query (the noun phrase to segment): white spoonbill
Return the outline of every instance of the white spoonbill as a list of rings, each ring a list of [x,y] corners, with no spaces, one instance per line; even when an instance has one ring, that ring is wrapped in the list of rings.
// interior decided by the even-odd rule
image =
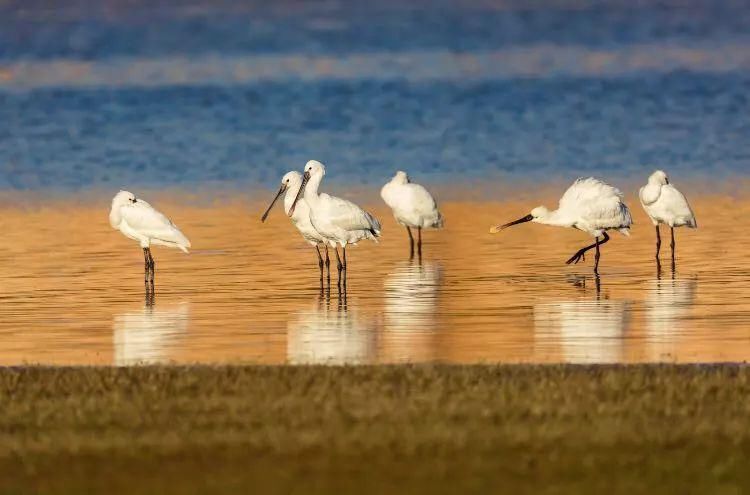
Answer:
[[[168,218],[145,201],[136,197],[133,193],[126,191],[119,191],[113,199],[109,218],[111,226],[115,229],[119,230],[127,237],[139,242],[144,254],[145,266],[145,283],[153,289],[154,281],[155,263],[150,248],[151,244],[177,248],[187,253],[191,243],[179,229]]]
[[[598,267],[600,256],[600,246],[609,240],[608,230],[617,230],[625,235],[629,235],[629,229],[632,223],[631,213],[623,200],[622,193],[614,187],[594,178],[580,178],[571,185],[560,199],[558,209],[551,212],[543,205],[533,209],[530,214],[518,220],[503,225],[495,226],[490,229],[490,233],[496,233],[510,226],[526,222],[533,222],[550,225],[575,228],[589,234],[595,238],[595,243],[581,249],[572,256],[566,263],[577,263],[585,258],[585,253],[592,248],[596,249],[594,273],[598,275]],[[601,235],[602,241],[598,240]]]
[[[326,240],[317,231],[313,226],[310,219],[310,209],[307,203],[304,199],[300,200],[293,213],[291,211],[292,205],[300,190],[303,180],[301,173],[294,171],[290,171],[282,177],[281,185],[277,194],[263,215],[260,221],[264,222],[278,199],[282,194],[286,192],[284,199],[284,210],[286,214],[290,216],[293,224],[298,230],[307,243],[315,247],[318,259],[321,284],[323,279],[323,273],[324,264],[328,271],[327,276],[330,283],[330,262]],[[325,248],[325,263],[322,257],[319,248],[319,244],[323,244]]]
[[[317,191],[325,174],[325,166],[317,160],[309,160],[305,167],[302,185],[289,211],[289,216],[293,216],[297,205],[303,196],[310,209],[310,220],[315,229],[336,252],[339,277],[338,284],[341,285],[343,272],[343,282],[345,287],[347,266],[346,257],[346,245],[355,244],[362,240],[369,239],[377,242],[380,232],[381,226],[376,218],[352,202]],[[337,245],[342,246],[343,260],[339,256]]]
[[[392,179],[381,188],[381,196],[384,201],[393,211],[394,217],[398,223],[406,227],[410,242],[410,260],[414,256],[414,239],[410,228],[416,228],[418,233],[418,257],[422,258],[422,228],[442,228],[444,221],[435,201],[429,191],[421,185],[411,182],[407,174],[399,170]]]
[[[674,269],[675,259],[675,245],[674,228],[685,226],[692,228],[697,228],[697,223],[693,212],[684,195],[670,183],[666,173],[657,169],[649,178],[647,184],[639,190],[640,201],[645,211],[650,218],[656,230],[656,255],[657,265],[659,265],[659,254],[661,245],[660,224],[665,224],[670,227],[671,235],[671,243],[672,265]]]

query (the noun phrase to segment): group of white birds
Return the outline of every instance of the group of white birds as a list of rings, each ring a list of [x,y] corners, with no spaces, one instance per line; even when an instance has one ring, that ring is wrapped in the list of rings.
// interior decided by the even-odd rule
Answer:
[[[367,239],[377,241],[381,231],[381,224],[374,216],[357,205],[347,200],[319,192],[319,188],[326,171],[325,166],[319,161],[309,160],[304,169],[304,174],[292,171],[284,175],[279,191],[261,218],[263,222],[280,196],[285,193],[284,210],[306,241],[316,249],[321,282],[325,273],[330,284],[330,268],[329,247],[334,249],[339,277],[338,285],[346,285],[347,260],[346,247]],[[400,171],[381,189],[381,196],[392,209],[396,220],[406,227],[410,240],[410,257],[414,256],[414,240],[411,229],[415,228],[418,232],[417,251],[421,259],[422,249],[421,232],[423,228],[442,228],[443,218],[432,195],[423,186],[410,182],[406,173]],[[325,250],[325,260],[320,251],[321,244]],[[343,253],[339,257],[338,247]]]
[[[587,233],[595,238],[595,242],[577,251],[566,263],[570,264],[585,260],[585,255],[590,249],[595,249],[594,272],[597,276],[600,257],[600,247],[610,239],[607,231],[616,230],[625,235],[629,235],[632,219],[630,211],[624,201],[623,195],[620,190],[595,178],[583,178],[575,181],[566,191],[561,198],[557,210],[551,211],[542,205],[533,209],[530,214],[518,220],[502,225],[492,227],[489,233],[497,233],[511,226],[527,222],[533,222],[556,226],[575,228]],[[675,249],[674,228],[681,227],[697,228],[696,218],[686,198],[669,180],[665,172],[658,170],[651,174],[646,185],[639,189],[639,196],[642,206],[656,228],[656,262],[660,268],[659,255],[661,244],[660,225],[664,224],[671,228],[672,269],[675,263]]]
[[[260,220],[265,220],[276,202],[285,192],[284,210],[303,237],[316,250],[322,282],[325,268],[330,285],[329,247],[335,250],[338,273],[338,285],[346,285],[346,247],[364,240],[376,241],[381,232],[380,223],[374,216],[352,202],[318,191],[327,169],[320,161],[309,160],[302,174],[293,170],[283,176],[280,189]],[[598,275],[601,246],[609,240],[608,230],[616,230],[628,236],[633,219],[620,190],[595,178],[577,179],[563,194],[555,211],[539,206],[521,219],[491,228],[490,233],[496,233],[516,224],[531,222],[578,229],[594,237],[595,242],[577,251],[566,263],[579,263],[590,249],[595,249],[594,273]],[[176,248],[188,253],[190,242],[174,223],[146,202],[127,191],[121,191],[113,198],[109,224],[129,238],[139,242],[144,254],[145,285],[153,291],[155,264],[150,248],[152,244]],[[410,259],[414,254],[414,237],[411,229],[417,229],[417,251],[421,260],[422,252],[422,228],[442,228],[444,220],[432,195],[423,186],[413,183],[405,172],[399,171],[381,190],[381,197],[392,210],[396,221],[406,228],[410,241]],[[672,264],[674,268],[675,252],[674,228],[680,227],[697,228],[695,216],[685,196],[672,185],[664,172],[658,169],[649,177],[648,182],[639,192],[640,202],[656,228],[656,257],[658,265],[661,240],[659,225],[668,225],[671,233]],[[325,259],[319,250],[322,245],[325,251]]]

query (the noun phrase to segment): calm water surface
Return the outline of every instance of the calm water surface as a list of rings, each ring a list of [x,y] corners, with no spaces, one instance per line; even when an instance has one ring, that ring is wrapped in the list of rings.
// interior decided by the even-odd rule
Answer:
[[[256,363],[744,361],[750,356],[750,262],[746,256],[750,150],[750,2],[695,0],[634,3],[617,0],[418,2],[187,1],[167,4],[141,1],[0,2],[0,303],[0,363],[117,364],[164,362],[243,362]],[[351,249],[347,298],[318,286],[314,254],[277,210],[266,225],[257,219],[283,174],[314,157],[329,165],[325,189],[371,207],[384,223],[383,242]],[[563,261],[590,239],[579,233],[527,225],[494,237],[487,234],[489,225],[517,218],[545,199],[549,206],[577,175],[599,175],[626,189],[637,223],[632,238],[616,238],[605,247],[600,288],[591,277],[590,265],[566,266]],[[157,248],[157,292],[152,305],[143,295],[141,251],[107,225],[108,200],[120,187],[135,191],[168,213],[194,242],[190,256]],[[652,263],[653,230],[634,201],[633,190],[658,165],[688,189],[702,228],[679,234],[679,269],[658,275]],[[428,233],[423,263],[409,263],[405,234],[383,208],[376,191],[399,168],[435,190],[449,222],[444,232]]]
[[[110,229],[106,219],[107,201],[92,206],[57,203],[47,207],[3,208],[3,216],[11,243],[3,248],[0,275],[0,363],[113,364],[192,362],[227,363],[569,362],[573,363],[745,361],[750,355],[750,261],[727,241],[747,243],[746,235],[722,224],[729,206],[747,214],[750,201],[720,196],[693,200],[700,218],[706,218],[699,230],[678,233],[679,260],[676,274],[667,269],[659,276],[652,262],[653,232],[638,209],[632,238],[617,236],[603,250],[601,286],[598,290],[589,265],[566,266],[563,261],[589,239],[580,233],[529,224],[494,236],[487,233],[488,225],[516,217],[528,209],[528,201],[497,203],[452,202],[443,206],[448,222],[445,231],[427,233],[423,263],[408,261],[407,237],[380,205],[371,209],[384,220],[384,240],[349,250],[350,276],[346,295],[319,286],[315,254],[300,239],[279,209],[265,225],[257,219],[264,205],[235,201],[200,207],[168,202],[159,204],[195,242],[190,256],[157,247],[157,292],[152,305],[143,294],[141,253],[138,246]],[[29,236],[21,233],[18,227],[32,223],[40,227]]]

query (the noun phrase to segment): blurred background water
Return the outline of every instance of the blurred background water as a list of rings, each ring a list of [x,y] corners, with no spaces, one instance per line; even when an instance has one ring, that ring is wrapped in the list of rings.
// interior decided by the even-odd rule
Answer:
[[[68,0],[57,2],[0,2],[0,188],[73,191],[91,187],[105,189],[172,186],[196,188],[211,184],[227,187],[270,186],[285,172],[314,157],[328,163],[330,179],[346,184],[379,185],[397,169],[403,168],[433,183],[569,179],[582,174],[641,179],[655,166],[699,180],[745,174],[750,160],[750,2],[694,0],[658,2],[589,1],[349,2],[294,2],[185,1],[168,3]]]

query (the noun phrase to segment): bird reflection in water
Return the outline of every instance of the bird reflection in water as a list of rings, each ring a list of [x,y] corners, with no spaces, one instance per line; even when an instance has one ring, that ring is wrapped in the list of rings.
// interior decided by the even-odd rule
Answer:
[[[436,337],[435,330],[435,316],[438,305],[438,294],[442,279],[442,271],[440,265],[433,263],[418,264],[409,262],[398,266],[384,281],[385,301],[383,340],[383,348],[388,361],[426,361],[433,358]]]
[[[307,310],[299,312],[296,319],[290,320],[287,327],[287,359],[290,364],[362,364],[374,361],[377,350],[377,325],[374,318],[347,307],[345,292],[341,292],[334,306],[331,302],[330,293],[319,296],[317,301]]]
[[[681,327],[680,322],[689,316],[695,297],[697,286],[697,279],[676,279],[674,275],[670,278],[664,278],[658,277],[648,282],[646,288],[646,297],[644,302],[646,313],[646,323],[648,358],[653,361],[670,361],[675,359],[675,351],[678,333]]]
[[[115,316],[113,327],[114,349],[114,363],[118,366],[123,366],[139,364],[152,364],[168,362],[170,351],[174,346],[176,340],[186,333],[189,319],[189,305],[185,302],[172,307],[156,309],[153,305],[146,304],[142,310],[124,313]]]
[[[593,277],[597,283],[596,296],[577,300],[538,304],[534,306],[535,352],[539,361],[550,360],[558,348],[561,352],[560,357],[552,360],[578,364],[613,363],[623,362],[624,356],[624,335],[629,321],[630,301],[611,300],[601,295],[597,277]],[[587,281],[577,278],[573,282],[576,286],[585,287]]]

